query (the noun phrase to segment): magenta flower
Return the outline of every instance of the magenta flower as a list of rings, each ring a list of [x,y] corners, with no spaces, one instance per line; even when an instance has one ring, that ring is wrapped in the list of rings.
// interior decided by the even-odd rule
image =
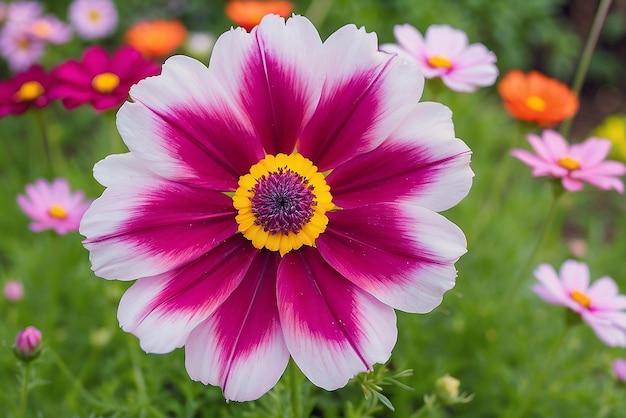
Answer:
[[[69,7],[69,18],[70,22],[79,36],[86,40],[92,40],[106,37],[112,34],[117,27],[118,19],[118,14],[114,3],[110,0],[74,0]]]
[[[57,178],[50,184],[43,179],[38,179],[35,183],[26,185],[26,195],[19,195],[16,200],[21,208],[33,221],[29,226],[31,231],[38,232],[48,229],[54,229],[57,234],[64,234],[78,230],[81,218],[90,205],[92,201],[85,201],[83,191],[72,193],[66,179]]]
[[[446,86],[457,92],[472,92],[481,87],[493,85],[499,73],[495,63],[498,58],[481,43],[468,44],[468,39],[466,33],[446,25],[432,25],[426,31],[424,36],[414,27],[408,24],[394,26],[394,34],[398,44],[386,44],[381,46],[381,50],[392,53],[396,53],[402,57],[416,63],[421,68],[425,78],[429,79],[440,77]]]
[[[143,57],[138,51],[131,47],[126,46],[119,49],[110,56],[104,48],[98,46],[92,46],[85,50],[82,61],[70,60],[60,65],[53,70],[54,83],[51,94],[61,99],[64,106],[69,109],[88,103],[99,111],[119,106],[127,99],[130,87],[145,77],[152,76],[160,73],[160,67],[152,61]]]
[[[51,99],[49,91],[52,80],[51,76],[41,66],[35,65],[25,71],[15,75],[12,79],[0,81],[0,118],[10,114],[18,115],[23,113],[31,107],[41,108],[47,106]]]
[[[534,286],[534,290],[545,302],[565,306],[580,315],[583,321],[587,323],[604,343],[610,346],[626,347],[626,312],[622,312],[626,307],[626,296],[618,294],[618,288],[616,284],[611,278],[606,276],[599,279],[590,286],[590,277],[588,267],[585,263],[567,259],[562,266],[558,275],[553,267],[547,264],[540,265],[535,271],[535,277],[541,282]]]
[[[621,382],[626,382],[626,359],[620,358],[614,361],[612,365],[613,371],[617,379]]]
[[[438,213],[459,203],[471,187],[470,149],[455,137],[450,110],[438,103],[418,103],[424,82],[417,68],[390,54],[378,52],[376,36],[348,24],[322,42],[314,26],[305,18],[297,15],[287,20],[269,14],[249,34],[243,28],[231,29],[216,41],[209,67],[187,56],[168,58],[161,75],[143,80],[130,90],[132,101],[124,103],[117,115],[118,128],[131,153],[109,156],[94,167],[95,178],[107,188],[85,215],[80,225],[95,273],[104,278],[136,281],[123,296],[117,313],[122,329],[137,336],[146,352],[165,353],[185,345],[187,370],[192,379],[221,387],[226,398],[239,401],[256,399],[273,387],[283,373],[290,356],[315,385],[331,390],[344,386],[351,377],[389,359],[397,335],[395,309],[423,313],[433,310],[456,281],[455,261],[467,250],[463,231]]]
[[[17,334],[15,342],[13,347],[15,355],[21,360],[25,362],[31,361],[39,355],[41,348],[42,333],[38,329],[32,326],[28,326]]]
[[[558,132],[551,130],[544,130],[541,137],[530,133],[527,138],[536,154],[522,149],[513,149],[510,154],[532,168],[532,175],[536,177],[545,176],[556,178],[560,178],[564,188],[569,191],[580,191],[586,182],[604,190],[614,189],[620,193],[624,191],[623,181],[616,177],[626,174],[626,165],[616,161],[605,161],[611,147],[611,141],[593,137],[578,144],[570,145]]]

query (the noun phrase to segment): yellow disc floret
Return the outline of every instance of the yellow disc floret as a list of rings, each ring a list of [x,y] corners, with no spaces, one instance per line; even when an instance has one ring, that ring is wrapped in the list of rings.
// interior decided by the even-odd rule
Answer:
[[[314,246],[316,238],[325,231],[328,221],[325,212],[333,208],[332,197],[324,176],[311,161],[296,153],[289,155],[280,153],[276,155],[268,155],[258,163],[251,167],[249,173],[240,177],[239,186],[233,197],[233,205],[238,211],[236,218],[238,229],[258,249],[265,248],[272,251],[279,251],[281,256],[304,245]]]
[[[93,77],[92,82],[92,87],[97,91],[101,93],[107,94],[113,92],[117,88],[120,83],[119,76],[111,72],[105,72],[97,75]]]

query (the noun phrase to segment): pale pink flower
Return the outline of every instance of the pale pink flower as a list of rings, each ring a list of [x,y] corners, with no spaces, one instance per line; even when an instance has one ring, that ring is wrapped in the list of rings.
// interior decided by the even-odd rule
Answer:
[[[68,42],[72,36],[72,31],[71,27],[52,15],[46,15],[33,20],[27,26],[27,31],[32,37],[55,44],[62,44]]]
[[[626,347],[626,311],[626,296],[619,294],[617,286],[613,279],[607,276],[602,277],[590,285],[590,276],[588,267],[585,263],[567,259],[562,265],[558,274],[550,264],[541,264],[535,271],[535,276],[540,282],[532,288],[543,300],[549,303],[565,306],[580,315],[583,321],[587,323],[604,343],[612,347]]]
[[[7,61],[11,70],[15,72],[24,71],[36,63],[43,54],[45,49],[45,42],[33,36],[28,33],[27,27],[16,24],[6,24],[0,32],[0,53]]]
[[[22,284],[19,280],[11,279],[5,284],[4,289],[4,295],[6,300],[12,302],[17,302],[23,299],[24,293],[24,289]]]
[[[102,38],[109,36],[115,31],[118,21],[118,14],[114,3],[109,0],[74,0],[69,7],[69,20],[79,36],[86,40],[90,40]]]
[[[381,46],[381,50],[396,54],[415,63],[421,68],[426,79],[440,77],[446,86],[455,91],[462,92],[471,92],[480,87],[493,85],[499,73],[495,63],[497,59],[495,54],[480,43],[469,44],[466,33],[446,25],[433,25],[426,29],[425,37],[414,27],[408,24],[394,26],[394,34],[398,44],[386,44]]]
[[[623,181],[616,177],[626,174],[626,165],[616,161],[605,161],[612,145],[609,140],[593,137],[578,144],[569,145],[567,141],[558,133],[552,130],[544,130],[541,137],[530,133],[527,138],[536,154],[522,149],[513,149],[510,154],[532,168],[532,175],[536,177],[547,176],[561,179],[563,187],[569,191],[580,191],[586,182],[604,190],[614,189],[620,193],[624,191]]]
[[[619,358],[614,361],[612,365],[613,371],[617,379],[622,382],[626,382],[626,359],[622,358]]]
[[[78,230],[81,218],[90,205],[92,201],[84,201],[84,193],[80,191],[72,193],[66,179],[57,178],[50,184],[43,179],[38,179],[35,183],[26,185],[26,195],[18,195],[17,201],[22,210],[34,221],[28,226],[32,231],[37,232],[48,229],[54,229],[57,234],[64,234]]]

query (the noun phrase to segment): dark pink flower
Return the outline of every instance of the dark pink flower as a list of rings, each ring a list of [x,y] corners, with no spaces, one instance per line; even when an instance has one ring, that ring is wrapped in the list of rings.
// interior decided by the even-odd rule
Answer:
[[[28,327],[20,331],[17,336],[14,345],[14,352],[17,357],[23,361],[27,362],[32,360],[38,356],[41,349],[41,344],[42,334],[38,329],[32,326],[28,326]]]
[[[378,50],[376,35],[348,24],[322,42],[315,27],[303,16],[285,19],[269,14],[249,33],[240,27],[223,34],[215,45],[209,67],[189,57],[175,56],[164,62],[162,75],[143,80],[130,90],[131,99],[118,111],[118,128],[131,153],[109,156],[94,167],[95,178],[107,188],[83,217],[80,229],[96,275],[106,278],[136,281],[123,296],[117,313],[122,329],[135,334],[146,352],[165,353],[185,345],[187,371],[194,380],[221,386],[226,398],[241,401],[259,398],[277,382],[291,357],[313,384],[331,390],[344,386],[352,376],[388,360],[397,337],[395,309],[426,314],[441,303],[444,292],[455,286],[455,263],[466,250],[466,239],[458,227],[437,212],[451,208],[466,196],[471,185],[470,150],[454,133],[450,110],[438,103],[418,103],[425,83],[418,69],[398,57]]]
[[[53,69],[54,83],[53,92],[54,96],[60,98],[63,104],[68,110],[87,103],[93,106],[96,110],[100,111],[119,106],[128,98],[128,93],[131,86],[146,77],[159,74],[161,68],[152,61],[144,58],[138,51],[131,47],[126,46],[119,49],[111,55],[101,46],[91,46],[85,52],[81,61],[70,60]]]
[[[10,114],[18,115],[23,113],[28,109],[32,107],[41,108],[47,106],[51,100],[50,89],[52,82],[52,77],[40,65],[34,65],[27,70],[17,74],[12,79],[0,81],[0,118]]]

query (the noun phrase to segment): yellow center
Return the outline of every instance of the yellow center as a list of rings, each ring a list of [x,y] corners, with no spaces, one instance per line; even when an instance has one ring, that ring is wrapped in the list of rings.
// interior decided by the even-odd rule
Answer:
[[[579,161],[575,159],[568,155],[566,155],[566,156],[558,160],[557,159],[557,164],[562,167],[570,171],[576,170],[580,168],[581,165]]]
[[[453,63],[447,58],[443,56],[439,55],[434,55],[436,56],[429,57],[427,61],[430,66],[437,68],[442,68],[449,69],[453,67]]]
[[[111,93],[120,83],[120,79],[116,74],[109,72],[105,72],[95,76],[92,80],[92,87],[96,90],[101,93]]]
[[[283,256],[290,251],[298,249],[303,245],[314,246],[316,238],[324,232],[328,223],[328,219],[325,213],[333,208],[332,197],[324,176],[311,161],[297,153],[289,155],[280,153],[276,155],[268,155],[258,163],[251,167],[249,173],[239,177],[239,186],[233,196],[233,206],[239,211],[235,218],[238,225],[238,230],[252,243],[255,248],[277,251]],[[311,213],[306,219],[304,223],[293,230],[283,231],[270,231],[261,224],[260,216],[254,206],[256,190],[272,176],[284,175],[286,173],[292,174],[291,179],[297,182],[296,188],[305,188],[311,192],[314,198],[309,208]]]
[[[51,216],[58,219],[64,219],[67,217],[67,213],[65,209],[60,205],[56,204],[53,204],[50,208],[48,212],[50,216]]]
[[[101,17],[99,10],[93,9],[89,11],[88,15],[88,19],[92,22],[96,23],[100,21]]]
[[[535,111],[540,112],[544,111],[546,107],[546,103],[545,100],[538,96],[530,96],[525,99],[525,105],[529,108]]]
[[[31,101],[37,98],[43,94],[45,90],[43,86],[37,81],[27,81],[20,86],[19,90],[15,93],[14,97],[17,102]]]
[[[591,300],[588,296],[583,293],[579,291],[575,290],[576,291],[571,292],[570,297],[576,302],[582,306],[588,309],[591,305]]]

